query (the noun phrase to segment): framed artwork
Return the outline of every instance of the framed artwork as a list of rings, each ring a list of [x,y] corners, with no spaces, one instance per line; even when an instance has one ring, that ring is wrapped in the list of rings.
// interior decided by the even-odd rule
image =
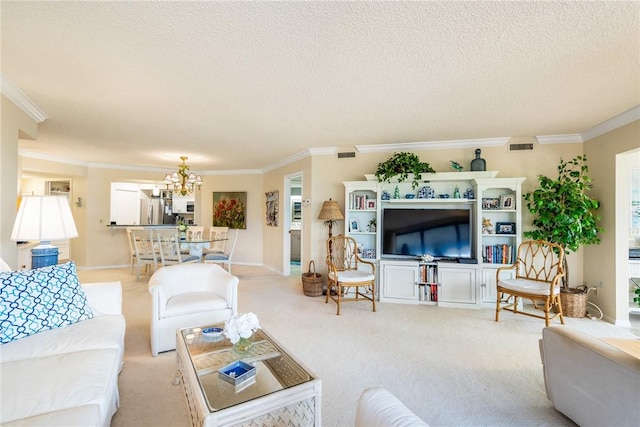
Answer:
[[[350,222],[350,231],[353,232],[358,232],[360,231],[359,227],[359,223],[357,219],[351,219]]]
[[[266,197],[266,225],[278,227],[278,210],[279,192],[277,191],[273,191],[265,193]]]
[[[213,192],[213,215],[212,226],[226,226],[235,229],[246,229],[246,218],[247,192]]]
[[[504,195],[500,196],[500,209],[515,209],[515,194],[507,194],[509,195]]]
[[[516,227],[514,222],[499,222],[497,223],[496,224],[496,234],[515,234],[516,230]]]
[[[497,209],[500,207],[500,200],[497,198],[483,198],[482,201],[482,209],[486,210],[490,210]]]
[[[376,208],[376,200],[368,199],[366,202],[366,209],[371,210],[375,210]]]

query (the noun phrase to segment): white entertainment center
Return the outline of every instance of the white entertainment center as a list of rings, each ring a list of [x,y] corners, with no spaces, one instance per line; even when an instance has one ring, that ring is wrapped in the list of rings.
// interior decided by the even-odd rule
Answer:
[[[385,302],[476,308],[490,304],[494,305],[496,300],[496,269],[511,263],[521,239],[522,195],[521,186],[525,178],[498,178],[496,170],[479,172],[455,172],[423,174],[418,187],[412,188],[412,177],[402,182],[378,182],[374,175],[365,175],[366,181],[345,181],[345,233],[358,241],[361,257],[378,262],[378,289],[380,301]],[[430,232],[440,226],[425,223],[406,227],[406,230],[385,230],[385,214],[411,214],[413,209],[417,216],[439,216],[431,214],[440,213],[440,222],[447,222],[442,216],[453,217],[457,211],[463,213],[459,225],[450,225],[434,237]],[[438,248],[439,243],[448,236],[457,241],[465,256],[447,256],[446,249]],[[435,259],[421,255],[435,255],[427,251],[437,252]]]

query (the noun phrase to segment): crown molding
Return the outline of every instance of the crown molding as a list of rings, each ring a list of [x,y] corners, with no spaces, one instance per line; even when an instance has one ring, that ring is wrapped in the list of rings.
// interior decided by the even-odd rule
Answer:
[[[510,139],[510,137],[501,137],[499,138],[488,138],[442,141],[411,142],[405,143],[385,144],[363,145],[355,145],[356,149],[362,153],[383,152],[387,152],[403,150],[416,150],[420,149],[427,150],[435,149],[458,148],[476,147],[499,146],[505,145]]]
[[[558,135],[543,135],[535,137],[538,143],[542,145],[547,144],[574,143],[582,143],[584,142],[583,138],[581,134],[560,134]]]
[[[4,73],[0,72],[0,91],[19,108],[32,118],[35,122],[40,123],[47,119],[48,117],[40,107],[31,99],[12,81],[7,77]]]
[[[262,170],[262,172],[268,172],[295,162],[309,157],[321,155],[332,155],[336,153],[337,149],[336,147],[325,147],[321,148],[311,148],[301,151],[283,159],[279,161],[266,166]]]
[[[595,126],[581,133],[584,142],[589,140],[616,129],[635,121],[640,120],[640,104]]]

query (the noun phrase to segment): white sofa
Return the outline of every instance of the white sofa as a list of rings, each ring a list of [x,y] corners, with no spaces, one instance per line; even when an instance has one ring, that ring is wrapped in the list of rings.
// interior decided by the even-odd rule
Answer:
[[[7,427],[26,426],[109,426],[118,406],[118,375],[123,364],[125,321],[122,311],[122,291],[120,282],[105,282],[81,285],[93,314],[93,318],[42,332],[0,345],[1,377],[1,396],[0,425]]]
[[[381,387],[374,387],[364,390],[359,399],[356,411],[355,427],[428,427],[428,425],[403,404],[398,398],[385,388]]]
[[[640,426],[640,339],[596,338],[570,327],[558,325],[544,328],[540,342],[540,348],[547,394],[556,409],[564,414],[582,427],[597,426]]]
[[[176,330],[181,328],[196,327],[223,322],[237,314],[237,293],[238,279],[216,264],[191,264],[180,264],[164,267],[155,272],[149,280],[149,291],[152,296],[152,307],[150,328],[151,338],[151,351],[153,356],[157,356],[159,352],[175,350],[176,346]]]

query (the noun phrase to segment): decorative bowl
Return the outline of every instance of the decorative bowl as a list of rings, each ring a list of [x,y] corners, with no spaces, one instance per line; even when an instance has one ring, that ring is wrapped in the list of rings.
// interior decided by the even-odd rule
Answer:
[[[202,334],[208,337],[216,337],[221,336],[223,332],[223,328],[213,327],[202,328]]]
[[[415,198],[415,194],[406,194],[405,197],[407,199],[413,199]]]

